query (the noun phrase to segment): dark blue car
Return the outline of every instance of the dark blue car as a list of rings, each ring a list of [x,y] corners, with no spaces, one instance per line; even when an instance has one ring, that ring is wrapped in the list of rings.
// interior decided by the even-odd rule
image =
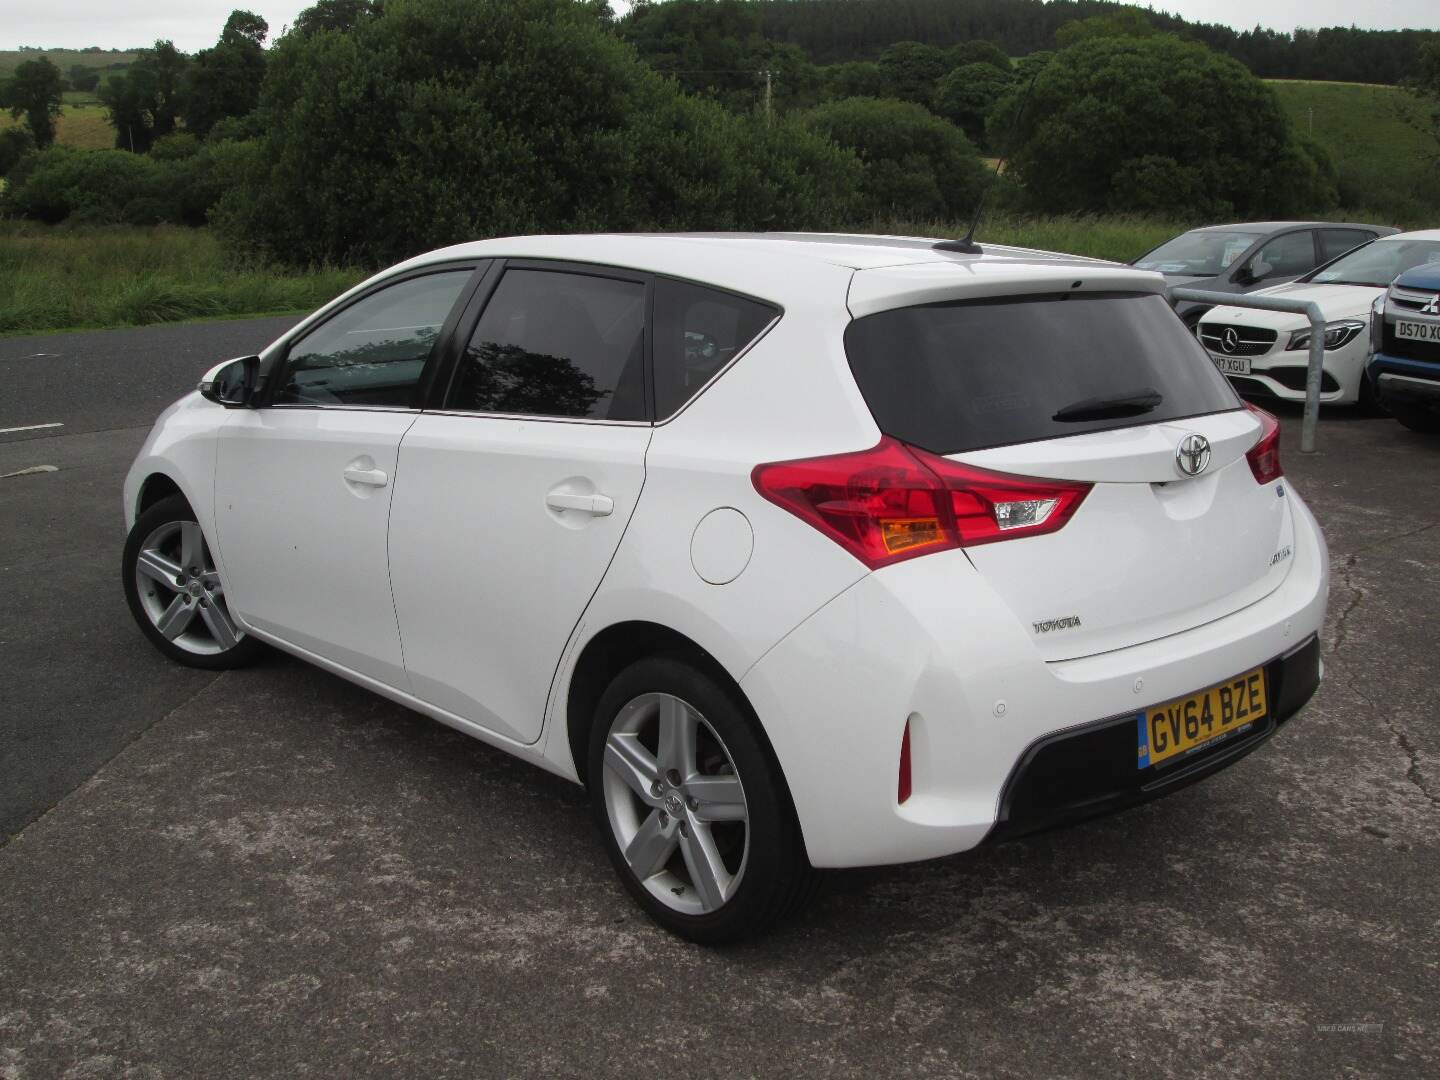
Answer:
[[[1440,433],[1440,260],[1420,264],[1401,273],[1374,306],[1372,321],[1372,355],[1366,370],[1378,400],[1405,426],[1416,431]]]

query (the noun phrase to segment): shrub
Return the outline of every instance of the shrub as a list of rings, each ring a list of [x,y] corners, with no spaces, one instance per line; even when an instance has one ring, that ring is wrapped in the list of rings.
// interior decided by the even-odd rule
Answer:
[[[144,157],[117,150],[78,150],[57,146],[35,153],[22,161],[9,178],[2,202],[7,213],[51,223],[62,221],[74,213],[84,211],[86,219],[93,222],[120,220],[122,211],[134,198],[153,193],[160,170],[159,164]]]
[[[936,111],[961,128],[971,140],[979,144],[985,141],[987,115],[1012,84],[1015,78],[1007,67],[1004,71],[987,62],[974,62],[957,67],[942,78],[938,86],[936,98]]]
[[[915,104],[885,99],[850,98],[820,106],[808,115],[809,125],[841,146],[855,151],[865,168],[860,186],[864,201],[862,212],[872,215],[935,216],[968,217],[985,183],[985,171],[972,144],[958,128]]]
[[[849,210],[860,166],[852,157],[789,120],[734,116],[715,104],[686,97],[607,30],[600,7],[555,0],[393,0],[345,34],[286,35],[273,50],[260,110],[262,163],[243,188],[226,198],[216,218],[228,240],[242,250],[289,263],[387,263],[422,250],[474,237],[514,232],[619,229],[806,227],[834,224]]]
[[[1308,184],[1292,198],[1284,189],[1299,154],[1275,94],[1237,62],[1171,36],[1159,35],[1147,38],[1111,37],[1083,40],[1058,53],[1039,74],[1021,116],[1018,104],[1026,88],[1022,81],[997,105],[991,123],[1001,132],[1014,128],[1016,145],[1009,170],[1026,187],[1032,205],[1049,213],[1130,210],[1132,196],[1154,204],[1162,183],[1175,182],[1189,204],[1170,207],[1190,218],[1254,217],[1276,213],[1286,203],[1325,201],[1323,185]]]
[[[22,157],[34,147],[34,142],[28,131],[22,128],[10,128],[0,132],[0,177],[5,177],[18,163]]]
[[[159,161],[177,161],[193,157],[200,151],[200,141],[195,135],[188,132],[177,132],[156,139],[149,152],[152,159]]]

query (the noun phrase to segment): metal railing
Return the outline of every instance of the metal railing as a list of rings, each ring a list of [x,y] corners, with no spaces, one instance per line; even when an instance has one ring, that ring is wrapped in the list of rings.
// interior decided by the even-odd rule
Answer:
[[[1251,308],[1304,315],[1308,318],[1311,328],[1301,440],[1301,452],[1315,453],[1316,430],[1318,423],[1326,322],[1318,304],[1313,301],[1301,301],[1268,296],[1225,293],[1180,287],[1167,290],[1172,301],[1187,301],[1213,305]]]

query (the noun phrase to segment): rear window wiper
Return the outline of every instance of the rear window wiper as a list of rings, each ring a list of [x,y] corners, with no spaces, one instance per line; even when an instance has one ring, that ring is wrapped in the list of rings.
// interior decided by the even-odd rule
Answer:
[[[1060,408],[1051,418],[1056,422],[1075,422],[1123,418],[1141,415],[1155,409],[1163,400],[1163,396],[1153,388],[1145,387],[1126,394],[1085,399]]]

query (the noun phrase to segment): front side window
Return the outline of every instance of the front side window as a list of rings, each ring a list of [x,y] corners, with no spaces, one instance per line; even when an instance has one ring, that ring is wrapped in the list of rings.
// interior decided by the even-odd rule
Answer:
[[[1257,279],[1298,276],[1310,270],[1316,263],[1314,239],[1311,232],[1306,231],[1283,235],[1267,243],[1250,263],[1252,271]]]
[[[685,404],[722,368],[768,326],[780,312],[773,306],[737,295],[681,281],[657,279],[655,290],[654,323],[654,372],[657,419],[668,417]]]
[[[435,273],[399,282],[356,302],[291,345],[273,403],[282,404],[406,407],[412,404],[414,391],[442,328],[472,272],[468,269]]]
[[[642,283],[584,274],[532,269],[507,269],[484,311],[466,349],[446,401],[447,409],[492,413],[617,420],[645,420],[644,335],[646,288]]]

